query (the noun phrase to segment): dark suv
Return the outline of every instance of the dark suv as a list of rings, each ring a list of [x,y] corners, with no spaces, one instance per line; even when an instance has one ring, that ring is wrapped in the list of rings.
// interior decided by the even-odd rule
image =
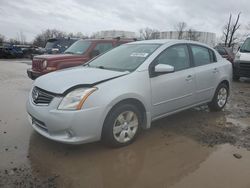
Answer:
[[[73,38],[67,37],[69,38],[52,38],[48,40],[47,41],[44,49],[44,53],[47,54],[55,54],[62,53],[75,42],[80,39],[78,38]]]
[[[91,59],[113,48],[122,44],[134,41],[135,40],[129,39],[89,39],[85,40],[79,40],[72,45],[62,54],[47,55],[43,55],[35,56],[32,61],[32,68],[27,70],[27,72],[28,76],[32,79],[36,79],[38,77],[47,73],[61,69],[67,68],[80,65],[85,63]]]

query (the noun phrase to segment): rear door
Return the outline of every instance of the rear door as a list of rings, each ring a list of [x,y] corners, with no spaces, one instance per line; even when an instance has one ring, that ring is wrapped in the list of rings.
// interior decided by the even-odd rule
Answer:
[[[196,86],[196,96],[195,98],[197,103],[204,102],[206,102],[211,99],[211,98],[214,94],[215,89],[217,86],[217,82],[219,75],[219,71],[217,62],[216,57],[213,51],[210,49],[203,46],[197,45],[190,45],[193,62],[195,66],[194,70],[196,78],[195,82]]]

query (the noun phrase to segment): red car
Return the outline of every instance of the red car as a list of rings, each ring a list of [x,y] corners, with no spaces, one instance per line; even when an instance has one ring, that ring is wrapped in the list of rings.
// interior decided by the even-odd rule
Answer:
[[[235,56],[233,52],[230,48],[228,48],[221,46],[216,46],[214,49],[218,51],[218,52],[222,57],[226,59],[232,63],[234,62],[234,58]]]
[[[28,69],[27,72],[28,76],[33,80],[40,76],[50,72],[55,71],[61,69],[67,68],[80,65],[85,63],[96,56],[122,44],[134,41],[135,40],[127,39],[122,39],[116,38],[118,39],[95,39],[79,40],[70,46],[63,54],[51,55],[43,55],[35,56],[32,61],[32,68]]]

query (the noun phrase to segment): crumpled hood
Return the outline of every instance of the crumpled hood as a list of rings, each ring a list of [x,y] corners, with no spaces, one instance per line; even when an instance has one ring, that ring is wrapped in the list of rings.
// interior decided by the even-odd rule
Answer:
[[[36,86],[47,91],[58,94],[62,94],[67,90],[73,87],[80,85],[93,85],[99,82],[118,77],[129,73],[127,72],[121,72],[94,68],[84,67],[80,66],[82,67],[79,67],[63,70],[58,71],[47,74],[36,79],[34,83],[34,86]]]

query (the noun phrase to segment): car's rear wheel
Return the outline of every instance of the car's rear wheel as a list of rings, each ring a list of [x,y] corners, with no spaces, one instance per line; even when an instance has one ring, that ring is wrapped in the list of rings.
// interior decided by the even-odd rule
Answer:
[[[105,122],[103,127],[102,138],[106,145],[113,147],[119,147],[127,145],[133,142],[137,136],[141,125],[142,123],[142,117],[140,112],[136,106],[129,104],[122,104],[113,108],[106,118]]]
[[[213,99],[208,105],[211,111],[221,111],[224,107],[226,105],[229,94],[229,90],[228,86],[224,83],[221,83],[217,88],[214,95]]]

